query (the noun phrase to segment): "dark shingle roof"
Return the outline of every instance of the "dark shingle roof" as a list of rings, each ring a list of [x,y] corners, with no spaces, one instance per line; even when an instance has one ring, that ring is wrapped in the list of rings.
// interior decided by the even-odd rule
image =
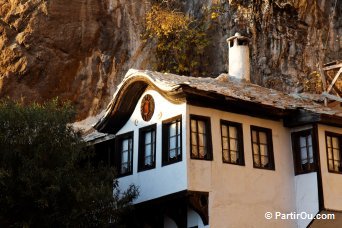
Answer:
[[[105,133],[110,133],[115,134],[126,122],[133,111],[140,97],[146,89],[148,87],[154,88],[168,97],[178,102],[182,102],[186,101],[190,104],[201,105],[208,105],[214,108],[265,118],[277,119],[284,118],[284,125],[289,126],[293,126],[310,123],[318,122],[335,125],[342,126],[342,109],[326,107],[317,101],[321,100],[321,96],[316,94],[299,94],[297,93],[289,94],[260,86],[222,74],[216,78],[205,78],[182,76],[173,74],[131,69],[127,73],[117,89],[103,116],[94,126],[97,131]],[[186,100],[182,100],[185,96]]]
[[[175,90],[184,85],[191,87],[200,91],[211,92],[237,99],[261,104],[281,109],[302,109],[320,114],[334,115],[342,117],[342,110],[326,107],[320,103],[316,102],[322,98],[316,94],[301,94],[297,93],[287,94],[283,92],[267,88],[237,79],[233,77],[230,77],[226,74],[222,74],[216,78],[206,78],[183,76],[173,74],[138,70],[129,70],[122,83],[126,80],[137,75],[148,77],[151,82],[161,89],[167,91]]]

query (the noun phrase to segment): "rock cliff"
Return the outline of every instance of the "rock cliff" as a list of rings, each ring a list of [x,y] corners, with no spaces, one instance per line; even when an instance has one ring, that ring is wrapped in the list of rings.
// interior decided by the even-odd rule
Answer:
[[[144,17],[151,5],[151,1],[121,0],[0,0],[0,97],[7,96],[29,102],[34,101],[40,102],[57,96],[64,100],[70,100],[77,106],[79,119],[98,113],[105,107],[128,68],[149,69],[153,68],[153,43],[143,43],[140,38],[144,28]],[[342,2],[337,0],[218,0],[179,0],[182,11],[194,17],[199,17],[204,9],[218,6],[222,13],[216,19],[208,21],[208,34],[210,41],[207,51],[209,76],[216,76],[220,73],[226,72],[227,50],[225,39],[238,31],[251,38],[252,67],[251,76],[253,82],[266,86],[286,91],[300,90],[304,79],[309,78],[317,69],[317,65],[320,61],[325,62],[342,58]]]

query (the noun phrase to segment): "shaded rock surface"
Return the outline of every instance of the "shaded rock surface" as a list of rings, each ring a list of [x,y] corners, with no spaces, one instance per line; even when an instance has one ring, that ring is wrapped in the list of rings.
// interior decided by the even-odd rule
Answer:
[[[129,68],[152,69],[154,60],[153,49],[154,44],[141,42],[140,35],[143,31],[144,15],[151,5],[151,1],[122,0],[0,0],[0,97],[9,96],[15,99],[23,99],[28,102],[33,101],[41,102],[57,96],[64,100],[71,100],[78,109],[78,119],[97,114],[107,105],[116,88]],[[254,83],[280,90],[290,92],[301,89],[301,82],[317,70],[317,65],[320,61],[325,62],[342,58],[342,2],[337,0],[258,0],[254,1],[242,0],[204,0],[200,1],[190,0],[179,0],[183,11],[195,17],[200,17],[203,10],[218,5],[222,13],[218,18],[208,21],[208,34],[211,42],[207,49],[209,76],[216,76],[227,70],[227,47],[225,39],[238,31],[251,38],[251,51],[252,63],[251,78]]]

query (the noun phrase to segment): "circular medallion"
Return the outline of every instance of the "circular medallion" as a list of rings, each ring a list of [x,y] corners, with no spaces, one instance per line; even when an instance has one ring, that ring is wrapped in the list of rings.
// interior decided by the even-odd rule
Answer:
[[[141,114],[142,118],[144,121],[148,121],[152,118],[154,111],[155,105],[153,97],[150,95],[148,94],[144,96],[141,103]]]

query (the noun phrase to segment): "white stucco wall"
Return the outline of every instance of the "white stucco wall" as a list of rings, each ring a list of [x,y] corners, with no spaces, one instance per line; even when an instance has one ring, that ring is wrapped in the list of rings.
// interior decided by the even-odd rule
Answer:
[[[136,203],[160,197],[166,195],[184,190],[186,190],[187,186],[186,154],[184,149],[182,153],[182,161],[162,167],[162,121],[174,117],[178,115],[182,115],[182,126],[183,148],[185,148],[185,137],[186,117],[185,113],[186,107],[185,103],[183,104],[174,104],[168,101],[157,92],[152,90],[147,90],[142,96],[137,104],[135,109],[129,120],[117,134],[118,135],[126,133],[134,130],[133,164],[133,174],[125,177],[119,178],[119,186],[121,189],[125,189],[132,183],[139,187],[140,194],[138,198],[135,202]],[[139,129],[143,127],[148,126],[157,122],[156,137],[156,168],[140,172],[137,172],[138,166],[138,151]],[[151,120],[146,123],[142,118],[140,112],[140,108],[142,97],[146,94],[151,94],[155,103],[155,110]]]
[[[333,210],[342,210],[342,174],[339,174],[328,172],[327,155],[326,146],[325,131],[327,131],[342,134],[342,129],[340,128],[332,127],[324,125],[318,125],[319,148],[320,152],[321,169],[324,200],[324,204],[325,208]]]
[[[188,190],[209,192],[209,221],[210,227],[297,227],[297,220],[285,220],[265,219],[265,212],[275,212],[290,213],[296,211],[295,187],[293,161],[291,146],[290,131],[283,127],[282,121],[273,121],[236,114],[210,109],[192,106],[188,106],[188,113],[207,116],[211,118],[211,124],[213,151],[213,161],[194,160],[190,159],[190,151],[187,147],[188,169]],[[220,119],[243,123],[243,134],[244,146],[245,166],[226,164],[222,162],[222,155],[220,129]],[[255,125],[272,129],[272,134],[274,151],[275,171],[271,170],[259,169],[253,168],[253,162],[251,146],[250,125]],[[187,145],[190,145],[188,132],[187,139]],[[186,126],[188,131],[190,126]]]
[[[297,209],[296,211],[298,214],[303,212],[307,213],[311,215],[316,215],[319,211],[318,187],[317,182],[317,174],[318,173],[314,172],[312,173],[302,174],[295,177],[296,199],[296,205]],[[307,226],[311,221],[311,219],[299,219],[298,222],[298,228],[306,228]]]

